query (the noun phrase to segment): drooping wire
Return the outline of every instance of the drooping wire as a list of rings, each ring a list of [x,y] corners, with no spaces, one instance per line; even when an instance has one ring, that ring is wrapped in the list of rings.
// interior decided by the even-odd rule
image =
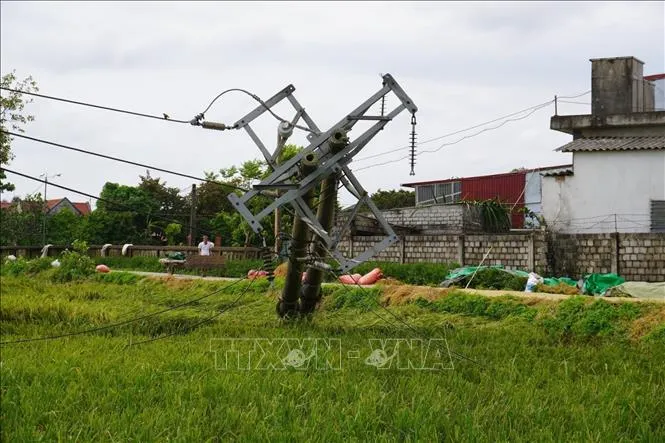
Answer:
[[[549,100],[539,104],[487,121],[459,130],[419,142],[418,146],[424,145],[432,142],[468,131],[518,115],[536,108],[540,108],[544,105],[548,105],[554,103],[554,100]],[[359,162],[383,156],[409,148],[409,146],[407,145],[379,153],[354,159],[355,162]],[[572,96],[558,96],[558,98],[570,99],[574,98],[578,98],[588,94],[592,91],[588,90],[586,92]]]
[[[481,131],[465,136],[453,142],[445,143],[434,149],[428,150],[423,150],[418,153],[418,156],[425,154],[438,152],[445,147],[457,144],[467,139],[475,137],[485,132],[497,129],[510,122],[518,121],[527,118],[537,111],[543,108],[551,102],[548,102],[547,104],[534,108],[527,114],[518,118],[504,120],[501,124],[491,127],[482,129]],[[407,155],[396,159],[355,169],[356,172],[381,166],[398,162],[410,157]]]
[[[217,318],[237,306],[241,299],[246,295],[256,279],[251,279],[250,282],[244,290],[240,294],[229,306],[210,316],[190,326],[183,331],[175,331],[162,336],[128,344],[127,347],[135,346],[140,344],[144,344],[153,342],[174,336],[180,332],[185,332],[196,328]],[[233,283],[236,284],[247,279],[247,277],[243,277],[243,278]]]
[[[373,304],[391,316],[398,322],[404,325],[420,338],[423,339],[428,338],[426,335],[419,331],[412,325],[404,320],[399,316],[386,307],[379,303],[375,298],[368,294],[366,288],[363,288],[357,281],[354,285],[367,294],[367,299],[371,300]],[[483,364],[460,353],[454,351],[448,348],[449,355],[454,356],[461,360],[465,360],[481,367],[486,368]],[[346,291],[350,293],[349,286],[339,280],[339,275],[332,271],[326,271],[332,274],[343,287]],[[383,321],[384,321],[394,328],[394,324],[378,314],[375,310],[370,311]]]
[[[22,343],[42,341],[52,340],[86,334],[110,329],[122,326],[156,316],[167,312],[172,311],[199,301],[219,293],[224,290],[232,287],[244,280],[246,277],[202,296],[176,305],[162,310],[127,320],[103,326],[65,334],[16,340],[10,341],[0,342],[0,345],[17,344]]]
[[[191,121],[185,120],[171,119],[167,114],[163,114],[160,116],[149,114],[125,110],[111,107],[103,106],[85,102],[67,99],[48,95],[25,91],[15,89],[2,86],[0,89],[16,93],[24,94],[51,100],[84,106],[136,116],[154,119],[181,124],[189,124]]]
[[[244,89],[240,88],[230,88],[219,93],[210,103],[206,108],[206,109],[196,116],[194,120],[200,120],[204,118],[206,112],[208,112],[214,103],[220,98],[226,94],[230,92],[240,92],[245,94],[251,97],[265,108],[267,112],[273,116],[274,118],[283,123],[285,122],[301,130],[316,134],[316,131],[304,126],[298,125],[293,125],[290,121],[283,118],[276,114],[261,98],[254,94]]]

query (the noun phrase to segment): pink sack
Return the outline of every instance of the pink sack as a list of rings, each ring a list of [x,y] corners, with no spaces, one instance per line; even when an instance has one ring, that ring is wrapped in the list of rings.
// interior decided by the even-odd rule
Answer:
[[[361,285],[370,285],[375,283],[382,277],[382,273],[380,269],[379,268],[375,268],[367,274],[360,278],[359,282],[357,282]]]
[[[359,281],[361,278],[362,277],[361,274],[353,274],[352,277],[353,278],[355,282],[359,282]]]
[[[101,264],[96,266],[96,271],[102,273],[106,273],[110,272],[110,268],[108,266]]]
[[[339,277],[339,281],[344,284],[348,284],[353,285],[357,282],[355,280],[354,282],[353,276],[347,275],[342,275]]]

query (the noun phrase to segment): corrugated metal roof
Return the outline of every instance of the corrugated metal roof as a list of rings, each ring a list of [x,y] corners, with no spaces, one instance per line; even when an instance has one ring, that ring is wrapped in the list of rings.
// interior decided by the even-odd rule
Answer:
[[[581,138],[573,141],[557,149],[557,151],[564,152],[599,151],[647,150],[656,150],[665,149],[665,136],[647,136],[643,137],[601,137]]]
[[[416,182],[406,183],[399,185],[403,187],[412,187],[424,185],[448,183],[451,182],[455,182],[465,180],[486,179],[500,177],[518,176],[526,173],[537,172],[566,167],[572,167],[571,163],[566,165],[561,165],[542,167],[518,170],[514,172],[501,173],[478,176],[462,177],[458,177],[445,179]]]
[[[542,173],[542,175],[546,177],[563,176],[568,176],[573,175],[573,169],[574,168],[571,167],[567,168],[563,168]]]

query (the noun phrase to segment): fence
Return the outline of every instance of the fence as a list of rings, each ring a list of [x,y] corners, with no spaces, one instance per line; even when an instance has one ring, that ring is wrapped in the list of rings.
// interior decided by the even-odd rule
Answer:
[[[111,245],[106,247],[99,245],[94,245],[89,247],[88,254],[93,257],[106,256],[140,256],[163,257],[170,252],[182,252],[187,255],[198,254],[198,248],[193,246],[163,246],[141,245],[130,245],[125,248],[125,252],[123,255],[123,249],[124,245]],[[252,247],[216,247],[210,252],[214,255],[222,255],[228,260],[259,259],[261,249]],[[0,246],[0,256],[13,255],[17,257],[35,258],[42,256],[43,246]],[[53,245],[48,248],[46,252],[47,256],[57,256],[67,248],[67,246],[61,245]]]

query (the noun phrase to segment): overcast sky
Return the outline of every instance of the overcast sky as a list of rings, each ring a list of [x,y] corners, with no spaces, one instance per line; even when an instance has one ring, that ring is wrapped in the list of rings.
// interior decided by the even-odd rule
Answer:
[[[591,58],[633,56],[645,62],[644,75],[665,72],[664,2],[463,2],[198,2],[1,2],[1,73],[14,69],[20,78],[32,74],[44,94],[187,120],[203,110],[215,95],[226,88],[244,88],[266,99],[290,83],[296,87],[295,95],[322,129],[334,124],[381,87],[380,73],[391,73],[418,106],[418,140],[427,140],[476,125],[551,100],[555,95],[572,96],[590,90]],[[221,132],[119,114],[36,98],[27,110],[37,118],[25,129],[28,135],[199,176],[261,155],[245,131]],[[398,189],[402,183],[509,171],[514,168],[566,164],[571,155],[553,152],[572,137],[548,129],[554,105],[536,111],[533,115],[418,157],[413,178],[407,160],[377,165],[406,156],[410,126],[408,113],[402,113],[364,149],[358,158],[404,147],[400,152],[351,164],[353,170],[375,165],[356,173],[367,190]],[[106,181],[135,185],[144,169],[17,139],[13,143],[15,158],[9,168],[32,175],[62,173],[54,182],[97,195]],[[205,118],[231,124],[256,106],[250,97],[232,93],[219,100]],[[277,121],[266,114],[254,127],[268,146],[275,144]],[[559,105],[559,114],[589,114],[589,94]],[[498,122],[419,146],[418,150],[432,150],[503,122]],[[40,184],[8,174],[20,196],[40,190]],[[163,177],[169,185],[187,190],[194,181],[153,171],[151,175]],[[49,198],[66,196],[77,202],[88,199],[50,187]],[[283,105],[275,110],[289,119],[293,112]],[[297,133],[290,141],[305,145],[304,134]],[[387,106],[398,103],[392,96]],[[345,194],[343,204],[353,201]]]

